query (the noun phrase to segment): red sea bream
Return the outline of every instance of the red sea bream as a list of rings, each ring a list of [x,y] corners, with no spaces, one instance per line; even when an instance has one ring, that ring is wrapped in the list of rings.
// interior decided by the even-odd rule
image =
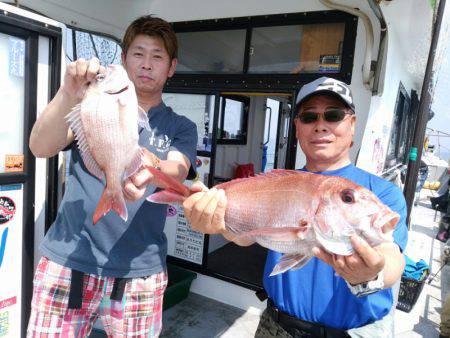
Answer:
[[[139,108],[134,86],[123,67],[118,65],[111,65],[106,69],[106,73],[97,75],[95,79],[90,83],[80,104],[76,106],[66,118],[78,144],[84,164],[91,174],[102,180],[106,179],[106,185],[97,207],[93,215],[93,225],[112,209],[124,220],[127,220],[128,215],[124,197],[122,191],[123,180],[133,174],[141,165],[142,151],[138,144],[138,125],[149,129],[147,114]]]
[[[244,236],[253,240],[265,247],[285,254],[270,275],[282,273],[290,269],[298,269],[307,263],[312,256],[312,247],[318,246],[333,254],[342,255],[349,255],[354,252],[350,239],[351,235],[358,234],[367,240],[370,245],[374,246],[387,241],[392,241],[392,232],[400,217],[386,206],[370,191],[344,178],[290,170],[276,170],[250,178],[233,180],[216,186],[217,189],[224,189],[227,199],[227,206],[225,214],[225,225],[228,231],[238,236]],[[148,199],[156,203],[181,202],[192,193],[188,188],[153,168],[149,168],[153,175],[165,183],[167,189],[151,195]]]

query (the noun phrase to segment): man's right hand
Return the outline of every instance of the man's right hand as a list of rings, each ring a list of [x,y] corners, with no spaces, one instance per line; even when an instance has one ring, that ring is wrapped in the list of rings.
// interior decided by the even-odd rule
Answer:
[[[193,230],[207,234],[223,234],[226,232],[224,219],[227,202],[224,190],[218,190],[215,188],[209,189],[200,182],[195,182],[190,190],[196,192],[186,199],[183,204],[185,216],[189,221]]]
[[[62,86],[61,85],[61,89],[67,97],[69,97],[78,102],[83,98],[87,88],[90,82],[95,79],[97,74],[105,72],[105,67],[100,66],[100,62],[98,58],[93,57],[89,61],[82,58],[72,62],[67,65]]]
[[[233,242],[241,246],[247,246],[253,244],[254,241],[244,236],[237,236],[229,232],[225,226],[225,213],[227,205],[227,199],[224,190],[214,188],[209,189],[200,182],[196,182],[191,186],[191,191],[196,192],[186,199],[183,204],[185,216],[190,223],[193,230],[207,234],[221,234],[228,240]]]

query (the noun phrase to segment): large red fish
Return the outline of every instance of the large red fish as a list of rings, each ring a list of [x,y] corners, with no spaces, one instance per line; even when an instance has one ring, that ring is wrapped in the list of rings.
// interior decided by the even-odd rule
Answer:
[[[386,206],[370,191],[344,178],[290,170],[276,170],[250,178],[233,180],[216,186],[217,189],[224,189],[227,199],[227,207],[225,213],[225,225],[228,231],[239,236],[250,238],[265,247],[285,254],[270,275],[275,275],[291,269],[297,269],[305,265],[312,256],[312,247],[317,246],[322,247],[329,252],[339,255],[351,255],[354,251],[350,239],[351,235],[358,234],[367,240],[370,245],[374,246],[387,241],[392,241],[392,232],[400,217]],[[157,203],[182,202],[192,193],[187,187],[157,170],[149,167],[152,174],[165,184],[166,189],[149,196],[148,200]]]
[[[130,176],[141,166],[143,152],[138,144],[138,125],[150,130],[146,113],[139,108],[135,89],[124,68],[118,65],[111,65],[106,70],[106,74],[100,74],[90,83],[80,104],[76,106],[66,118],[76,138],[84,164],[91,174],[102,180],[106,179],[106,186],[93,216],[93,224],[112,209],[124,220],[127,220],[128,214],[122,190],[122,183],[125,178]]]

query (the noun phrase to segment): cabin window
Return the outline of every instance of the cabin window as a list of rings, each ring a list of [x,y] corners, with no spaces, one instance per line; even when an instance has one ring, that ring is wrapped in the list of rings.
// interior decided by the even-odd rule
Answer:
[[[253,28],[249,54],[250,56],[249,73],[289,73],[293,74],[302,73],[339,73],[341,67],[342,49],[344,37],[345,23],[332,23],[328,24],[294,25],[286,26],[264,27]]]
[[[195,32],[177,33],[179,45],[177,72],[188,73],[241,73],[243,69],[245,45],[246,30],[229,30],[213,31]]]
[[[250,101],[248,97],[234,96],[221,96],[221,108],[219,112],[218,137],[217,144],[247,144],[247,132],[248,112]]]
[[[177,35],[179,43],[179,54],[177,72],[167,81],[166,88],[176,90],[183,88],[206,88],[222,91],[226,89],[233,93],[239,88],[244,89],[251,88],[270,92],[276,89],[287,91],[296,91],[304,84],[324,74],[328,74],[347,83],[351,82],[358,19],[354,16],[343,12],[327,10],[323,11],[277,14],[246,17],[223,18],[206,20],[174,22],[172,25]]]
[[[67,48],[67,58],[71,61],[76,59],[83,58],[87,60],[96,57],[100,60],[101,65],[106,66],[110,64],[121,64],[121,56],[122,50],[119,44],[115,39],[90,32],[71,29],[68,29]]]
[[[214,95],[193,94],[175,93],[163,93],[163,100],[165,104],[173,109],[177,113],[187,117],[196,124],[198,136],[197,149],[198,152],[211,152],[212,142],[212,129],[214,117]]]
[[[412,130],[412,124],[414,121],[410,107],[410,99],[403,85],[400,84],[392,125],[390,140],[388,146],[385,166],[385,170],[391,168],[399,164],[405,164],[407,161],[407,150],[409,138],[407,134],[408,131]]]
[[[0,94],[2,105],[2,112],[0,120],[0,174],[7,172],[24,172],[24,166],[24,101],[26,74],[25,74],[27,58],[26,51],[26,41],[20,38],[5,34],[0,33],[0,60],[4,60],[0,63],[0,76],[3,90]]]

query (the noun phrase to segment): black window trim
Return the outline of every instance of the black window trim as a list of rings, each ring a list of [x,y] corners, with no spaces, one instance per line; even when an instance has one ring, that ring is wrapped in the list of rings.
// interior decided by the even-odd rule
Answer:
[[[352,73],[358,18],[350,14],[338,11],[316,11],[312,12],[305,12],[231,18],[177,22],[171,23],[176,33],[243,29],[247,29],[244,57],[243,73],[239,74],[210,73],[206,74],[197,73],[177,73],[167,81],[166,89],[183,87],[194,88],[208,88],[243,89],[247,88],[267,90],[297,90],[302,83],[308,82],[323,76],[330,76],[350,84]],[[344,40],[342,50],[342,61],[340,73],[311,73],[289,74],[262,74],[248,73],[250,44],[252,33],[252,28],[278,26],[330,23],[338,23],[341,22],[345,24]]]
[[[399,86],[394,110],[394,115],[392,121],[391,131],[390,133],[384,168],[385,172],[389,171],[392,168],[400,165],[405,162],[408,151],[408,139],[404,139],[405,145],[405,152],[401,158],[399,153],[402,140],[402,128],[406,128],[405,129],[406,134],[408,130],[407,126],[402,126],[403,122],[410,120],[411,115],[411,99],[402,82],[399,82]],[[391,149],[389,148],[391,140],[392,140],[394,129],[398,134],[394,148],[395,148],[393,154],[388,153]],[[402,112],[400,118],[398,125],[395,125],[396,114],[400,108],[399,105],[402,98],[403,98]],[[409,111],[404,111],[405,104],[408,104],[409,108]],[[408,116],[404,116],[405,112]],[[412,121],[408,122],[412,124]]]
[[[247,145],[248,127],[248,123],[250,102],[250,98],[246,96],[234,95],[219,95],[222,100],[220,108],[221,112],[220,116],[220,120],[218,124],[218,128],[223,128],[225,116],[225,111],[226,99],[229,99],[243,103],[243,112],[242,121],[243,133],[243,137],[239,139],[228,139],[222,138],[222,134],[217,136],[217,144],[224,145]]]

